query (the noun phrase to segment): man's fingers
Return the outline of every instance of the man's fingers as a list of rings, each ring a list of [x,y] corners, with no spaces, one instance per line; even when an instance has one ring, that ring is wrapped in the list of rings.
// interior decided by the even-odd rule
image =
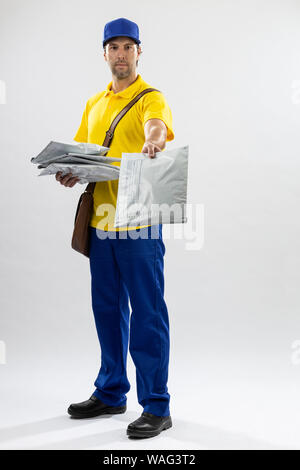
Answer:
[[[73,178],[74,177],[72,173],[68,173],[62,177],[61,178],[60,182],[62,183],[60,184],[64,184],[64,185],[69,182],[69,180]]]
[[[55,176],[57,180],[61,182],[63,178],[64,178],[69,175],[70,175],[70,173],[66,174],[67,175],[62,176],[62,172],[60,171],[58,172],[57,172]]]
[[[151,158],[154,158],[155,154],[155,151],[153,149],[147,148],[147,150],[143,152],[143,153],[147,155]]]
[[[151,144],[153,143],[149,142],[144,146],[145,150],[146,151],[142,152],[148,154],[149,158],[155,158],[156,151],[157,152],[161,152],[161,149],[155,144]]]
[[[67,173],[66,175],[62,176],[62,172],[60,171],[55,174],[55,176],[56,180],[66,187],[73,187],[80,179],[79,177],[75,176],[71,173]]]
[[[74,177],[69,180],[68,181],[66,184],[67,187],[73,187],[79,180],[79,178],[78,177]]]

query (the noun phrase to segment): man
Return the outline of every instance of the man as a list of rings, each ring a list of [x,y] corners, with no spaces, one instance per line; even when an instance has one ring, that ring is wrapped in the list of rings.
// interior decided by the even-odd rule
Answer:
[[[169,406],[170,398],[167,387],[169,356],[169,326],[168,311],[164,299],[164,260],[165,248],[162,237],[162,225],[113,228],[119,180],[97,182],[94,192],[94,208],[90,223],[90,268],[93,312],[101,350],[101,368],[94,384],[96,388],[89,400],[69,406],[68,413],[74,418],[85,418],[106,414],[117,414],[126,412],[126,395],[131,387],[126,374],[127,351],[128,347],[136,368],[136,379],[138,400],[143,409],[142,415],[127,427],[127,436],[132,437],[151,437],[172,426]],[[105,24],[103,40],[104,57],[112,73],[112,80],[105,90],[93,96],[87,101],[80,126],[74,138],[75,141],[103,144],[105,134],[116,115],[141,91],[150,87],[136,71],[141,51],[138,24],[124,18],[120,18]],[[161,91],[150,91],[137,101],[118,124],[107,156],[122,157],[122,152],[141,152],[150,158],[165,148],[166,142],[174,139],[171,111]],[[73,187],[79,179],[70,174],[63,176],[58,172],[55,178],[66,187]],[[139,237],[128,236],[133,229],[138,233]],[[129,298],[132,310],[129,316]]]

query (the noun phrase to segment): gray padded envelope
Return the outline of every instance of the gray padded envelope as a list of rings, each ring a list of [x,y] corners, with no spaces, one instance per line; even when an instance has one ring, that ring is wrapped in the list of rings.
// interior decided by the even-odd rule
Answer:
[[[187,223],[186,212],[188,168],[188,159],[189,147],[187,146],[155,153],[155,158],[150,158],[148,154],[140,153],[122,153],[118,186],[118,191],[114,227],[135,226],[162,223]]]

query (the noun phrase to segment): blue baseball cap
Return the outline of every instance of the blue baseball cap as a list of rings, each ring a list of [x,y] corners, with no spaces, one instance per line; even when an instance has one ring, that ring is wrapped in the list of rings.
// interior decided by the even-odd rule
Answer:
[[[107,41],[112,38],[120,36],[125,36],[130,38],[134,40],[138,44],[142,43],[139,39],[139,29],[136,23],[125,18],[118,18],[118,19],[111,21],[106,24],[104,28],[103,41],[103,48]]]

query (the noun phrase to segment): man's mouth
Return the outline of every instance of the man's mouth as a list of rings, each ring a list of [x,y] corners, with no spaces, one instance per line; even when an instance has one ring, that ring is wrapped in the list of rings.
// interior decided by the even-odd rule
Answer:
[[[119,63],[121,64],[115,64],[118,66],[124,66],[128,64],[123,64]]]

